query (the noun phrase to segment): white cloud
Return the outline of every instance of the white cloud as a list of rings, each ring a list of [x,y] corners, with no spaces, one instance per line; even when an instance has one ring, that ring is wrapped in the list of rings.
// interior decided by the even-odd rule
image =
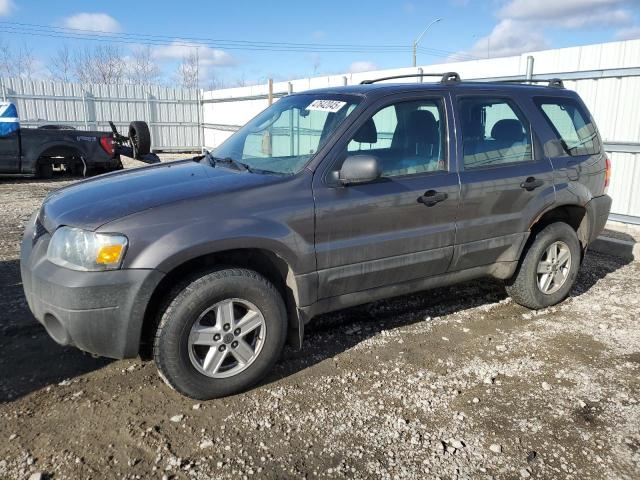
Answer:
[[[516,0],[511,0],[498,11],[498,16],[502,18],[510,18],[524,20],[543,19],[543,20],[556,18],[559,16],[565,16],[587,11],[600,7],[609,7],[621,3],[622,0]]]
[[[16,8],[15,3],[11,0],[0,0],[0,16],[7,16],[11,14]]]
[[[628,0],[511,0],[498,11],[498,16],[503,19],[510,19],[524,21],[534,21],[539,25],[543,23],[568,28],[579,28],[591,25],[623,25],[631,22],[632,16],[629,11],[618,7],[628,2]]]
[[[470,50],[466,52],[458,52],[463,55],[469,55],[480,58],[512,56],[520,54],[524,52],[541,50],[549,48],[549,44],[542,33],[527,22],[518,21],[506,19],[499,22],[493,29],[489,35],[479,38]],[[448,60],[460,60],[460,58],[453,55]]]
[[[470,50],[458,52],[450,57],[449,61],[455,61],[466,55],[482,58],[490,57],[498,57],[516,55],[526,52],[547,49],[550,45],[545,34],[545,29],[552,28],[574,29],[592,27],[629,26],[633,19],[633,15],[626,7],[638,0],[508,0],[495,12],[499,20],[489,35],[477,40]],[[621,29],[619,35],[637,35],[630,29]]]
[[[232,66],[237,63],[236,59],[226,51],[213,48],[195,43],[178,40],[175,40],[171,45],[154,47],[152,51],[154,58],[161,60],[181,60],[186,57],[193,55],[196,49],[198,56],[200,65],[206,67],[219,67]]]
[[[370,61],[355,61],[350,65],[349,70],[350,73],[357,73],[370,71],[378,69],[377,68],[376,64]]]
[[[616,32],[616,38],[621,40],[625,40],[636,39],[640,38],[640,26],[634,26],[621,29]]]
[[[315,40],[320,40],[325,38],[326,36],[326,32],[323,30],[317,30],[313,32],[312,33],[312,38]]]
[[[97,32],[106,32],[115,33],[121,31],[121,27],[118,21],[106,13],[79,13],[66,18],[62,22],[64,27],[72,29],[89,30]]]

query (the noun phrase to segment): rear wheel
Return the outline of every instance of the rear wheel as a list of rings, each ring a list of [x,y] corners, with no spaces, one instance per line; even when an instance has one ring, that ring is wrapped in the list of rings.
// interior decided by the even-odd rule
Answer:
[[[154,358],[160,374],[167,384],[181,393],[193,398],[205,400],[238,393],[252,386],[265,376],[279,358],[285,343],[287,324],[286,309],[281,296],[272,284],[258,273],[244,269],[224,269],[204,274],[185,283],[174,292],[174,296],[161,318],[154,341]]]
[[[515,274],[506,284],[507,293],[518,303],[531,309],[540,309],[559,303],[567,297],[577,277],[581,259],[581,247],[575,231],[568,224],[561,222],[557,222],[549,225],[537,233],[533,241],[525,253]]]

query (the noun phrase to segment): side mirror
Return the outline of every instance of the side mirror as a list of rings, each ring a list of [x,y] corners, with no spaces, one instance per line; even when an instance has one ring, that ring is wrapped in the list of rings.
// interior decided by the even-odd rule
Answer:
[[[367,183],[378,179],[382,174],[382,168],[381,163],[375,156],[363,154],[364,155],[353,155],[346,158],[339,172],[339,180],[343,185]]]

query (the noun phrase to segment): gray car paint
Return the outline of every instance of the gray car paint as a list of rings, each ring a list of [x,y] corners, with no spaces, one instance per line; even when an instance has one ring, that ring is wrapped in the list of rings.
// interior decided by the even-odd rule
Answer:
[[[525,86],[487,86],[463,83],[454,85],[368,85],[320,90],[314,93],[363,95],[363,101],[303,170],[292,176],[257,174],[188,161],[154,166],[102,176],[61,190],[47,198],[40,215],[50,233],[61,224],[125,234],[130,241],[122,269],[151,270],[165,274],[200,256],[232,249],[265,249],[286,262],[301,321],[307,321],[317,314],[360,303],[486,275],[505,279],[513,273],[532,224],[546,211],[560,205],[583,205],[604,194],[604,155],[580,159],[550,158],[549,153],[553,135],[531,103],[531,95],[550,95],[550,88]],[[373,111],[394,101],[441,97],[447,110],[449,171],[378,180],[367,184],[345,186],[335,183],[333,174],[344,144]],[[460,164],[461,146],[455,105],[457,95],[497,93],[513,99],[531,121],[534,134],[535,158],[531,163],[465,172]],[[448,199],[429,208],[416,200],[430,188],[448,193]],[[531,175],[543,180],[543,186],[528,193],[519,184]],[[566,90],[552,91],[554,95],[577,97]],[[592,214],[602,218],[606,203]]]

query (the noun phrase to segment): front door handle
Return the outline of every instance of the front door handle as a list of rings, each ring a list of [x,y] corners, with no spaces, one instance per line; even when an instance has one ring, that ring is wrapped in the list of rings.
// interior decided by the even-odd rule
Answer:
[[[418,203],[421,203],[429,207],[436,205],[436,204],[445,200],[448,198],[448,194],[444,192],[438,192],[434,190],[427,190],[425,194],[417,198]]]
[[[543,185],[545,181],[538,179],[534,177],[528,177],[525,181],[520,184],[521,188],[522,188],[528,191],[531,191]]]

